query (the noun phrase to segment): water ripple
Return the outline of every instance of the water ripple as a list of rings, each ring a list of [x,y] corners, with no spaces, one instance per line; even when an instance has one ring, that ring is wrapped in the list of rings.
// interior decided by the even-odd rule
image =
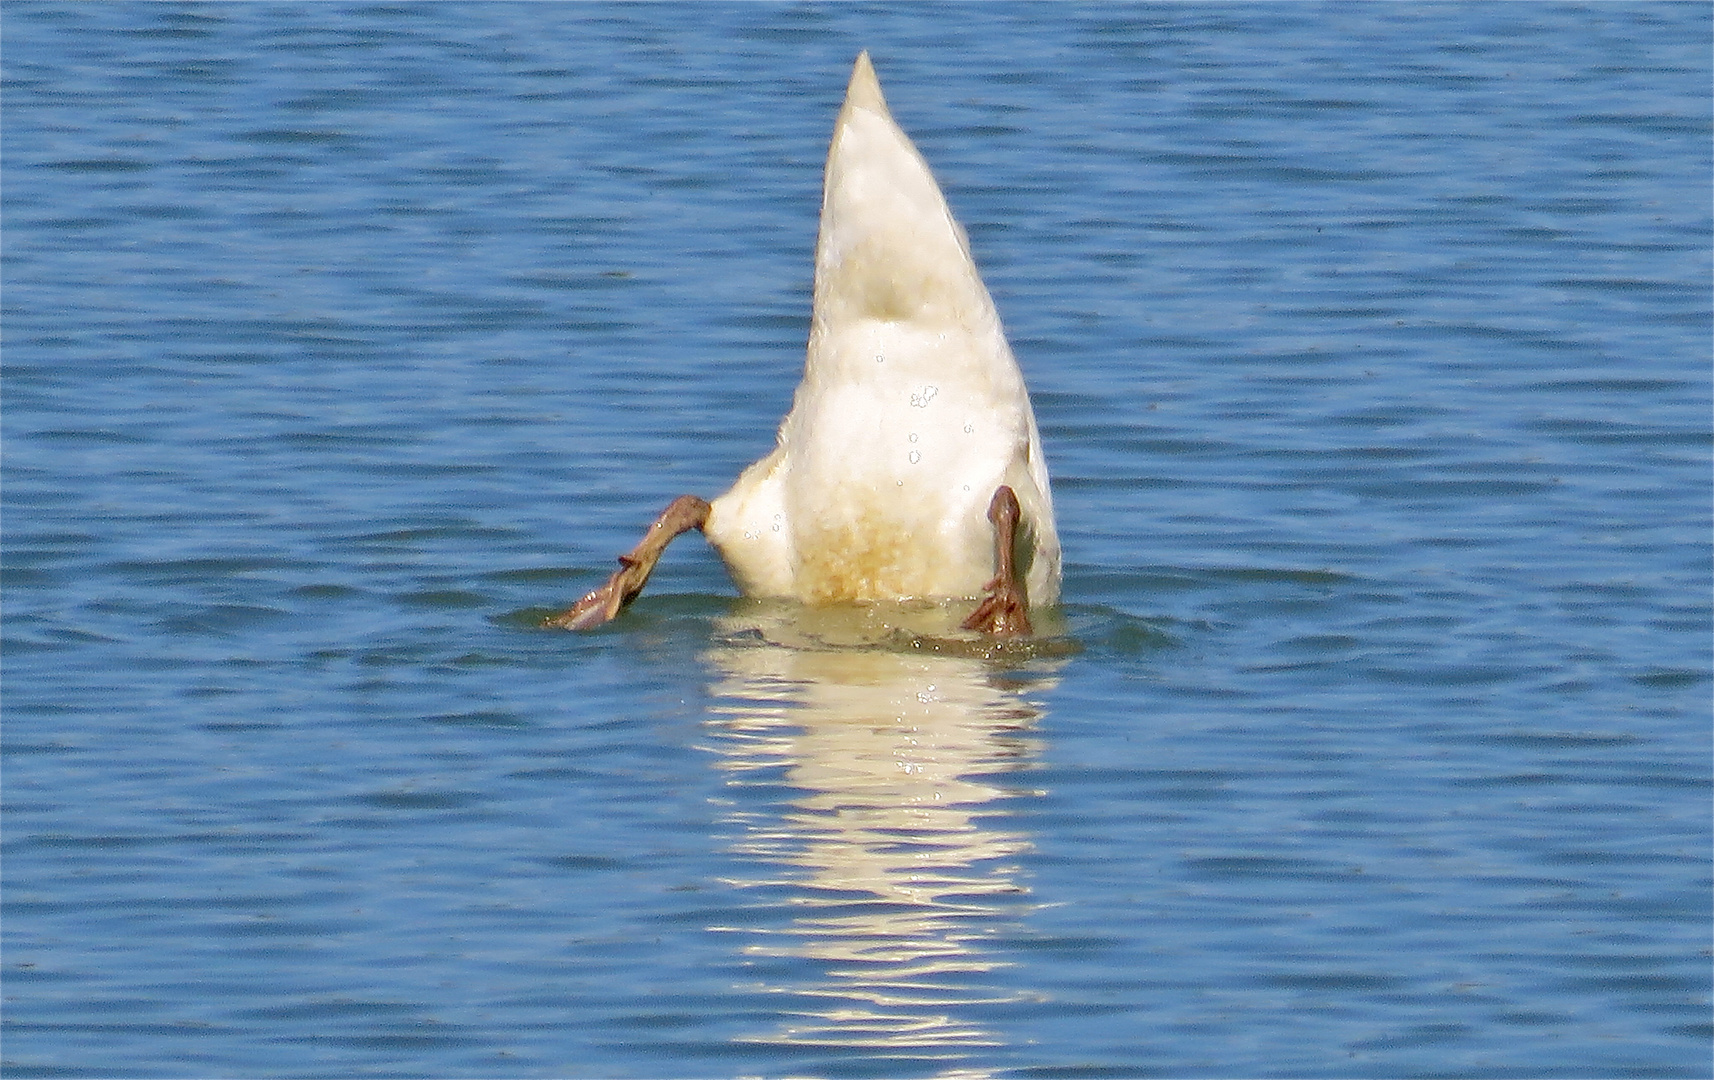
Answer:
[[[1292,6],[802,6],[374,5],[356,8],[30,3],[0,7],[6,42],[4,476],[6,1075],[383,1075],[1706,1075],[1709,978],[1709,14],[1704,5]],[[936,605],[819,612],[741,601],[707,546],[685,537],[626,616],[588,636],[540,631],[540,618],[599,581],[668,498],[716,493],[771,446],[802,364],[824,140],[852,57],[866,46],[964,224],[1035,394],[1067,555],[1066,604],[1033,643],[982,643]]]

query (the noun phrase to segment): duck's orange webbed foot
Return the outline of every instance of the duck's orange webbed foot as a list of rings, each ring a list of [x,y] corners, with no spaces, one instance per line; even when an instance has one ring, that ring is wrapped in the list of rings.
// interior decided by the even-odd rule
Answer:
[[[711,510],[706,500],[686,495],[674,500],[651,525],[643,538],[632,551],[619,557],[621,568],[602,586],[590,592],[566,611],[543,620],[542,627],[588,630],[610,621],[641,592],[665,548],[677,536],[692,529],[702,529]]]
[[[987,595],[977,609],[961,624],[963,628],[999,637],[1028,636],[1032,631],[1023,584],[1016,576],[1013,553],[1021,510],[1014,492],[1009,486],[1002,485],[996,490],[987,515],[995,528],[997,576],[986,586]]]

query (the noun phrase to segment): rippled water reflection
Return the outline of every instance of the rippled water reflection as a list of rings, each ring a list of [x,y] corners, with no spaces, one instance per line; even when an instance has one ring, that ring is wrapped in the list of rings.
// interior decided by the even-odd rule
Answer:
[[[1030,890],[1019,879],[1018,861],[1031,844],[992,803],[1021,795],[988,783],[986,777],[1026,767],[1039,748],[1032,731],[1043,712],[1032,696],[1051,689],[1054,680],[1042,671],[1005,670],[981,659],[938,653],[921,643],[957,624],[939,609],[884,613],[872,608],[811,612],[758,605],[755,611],[720,621],[723,643],[706,656],[718,672],[710,723],[729,786],[765,785],[790,791],[778,815],[736,811],[724,820],[741,829],[731,848],[761,871],[734,883],[793,913],[789,926],[745,933],[758,939],[742,948],[746,956],[806,960],[816,975],[808,982],[763,983],[782,998],[783,1019],[776,1031],[748,1036],[759,1041],[882,1052],[893,1058],[960,1061],[948,1048],[1004,1046],[1005,1033],[969,1017],[970,1007],[1020,1000],[1020,992],[985,976],[1012,964],[988,941],[1005,930],[1015,931]],[[899,630],[910,623],[915,646],[900,643]]]

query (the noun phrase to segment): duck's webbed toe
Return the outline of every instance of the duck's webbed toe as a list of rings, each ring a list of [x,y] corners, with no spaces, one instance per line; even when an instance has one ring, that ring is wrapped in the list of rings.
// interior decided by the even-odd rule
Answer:
[[[1028,613],[1025,597],[1015,584],[996,579],[988,585],[989,592],[975,611],[961,624],[963,628],[998,637],[1029,636],[1034,632]]]
[[[686,495],[674,500],[651,525],[643,538],[631,552],[618,558],[622,567],[612,575],[604,585],[590,592],[567,610],[543,620],[542,627],[576,630],[588,630],[610,621],[640,593],[668,544],[684,531],[703,528],[709,513],[709,504],[701,498]]]

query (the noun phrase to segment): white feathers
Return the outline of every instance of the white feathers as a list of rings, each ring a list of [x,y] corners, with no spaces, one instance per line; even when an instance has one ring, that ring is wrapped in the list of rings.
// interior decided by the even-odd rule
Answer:
[[[1032,605],[1050,605],[1059,596],[1060,558],[1048,482],[1031,405],[994,307],[970,256],[967,242],[920,153],[892,120],[866,52],[857,61],[829,148],[816,261],[812,325],[804,374],[774,451],[744,472],[730,491],[714,501],[704,531],[746,594],[818,602],[980,596],[994,572],[993,530],[985,512],[998,485],[1011,485],[1024,511],[1017,557]]]

